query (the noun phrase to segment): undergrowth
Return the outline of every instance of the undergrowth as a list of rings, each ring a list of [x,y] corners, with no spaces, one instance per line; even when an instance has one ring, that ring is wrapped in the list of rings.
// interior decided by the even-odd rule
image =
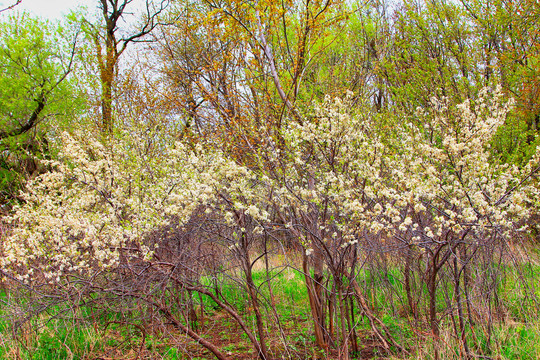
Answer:
[[[213,359],[208,352],[198,349],[193,341],[180,332],[167,326],[155,327],[151,324],[137,323],[137,312],[96,314],[91,306],[82,306],[72,311],[71,316],[49,317],[62,309],[53,309],[21,325],[8,322],[9,296],[4,290],[1,297],[2,301],[0,325],[0,359],[38,359],[48,360],[108,358],[113,359],[130,359],[138,357],[145,359]],[[462,359],[463,355],[452,329],[450,317],[441,317],[441,334],[438,339],[418,331],[417,321],[426,321],[423,314],[416,321],[404,311],[405,307],[398,299],[404,299],[402,273],[393,270],[377,272],[365,270],[358,273],[357,281],[364,287],[375,312],[389,329],[392,335],[409,351],[409,355],[385,352],[379,347],[366,317],[356,308],[354,316],[361,352],[351,354],[351,359],[379,358],[420,359],[433,359],[436,347],[442,359]],[[307,294],[303,274],[289,268],[267,273],[260,269],[252,275],[263,300],[264,316],[272,319],[268,324],[280,324],[267,329],[272,349],[284,359],[334,359],[335,354],[318,350],[315,343]],[[483,327],[475,328],[467,335],[472,354],[489,352],[492,359],[540,359],[540,323],[534,303],[517,283],[538,284],[540,279],[540,266],[528,264],[517,270],[507,270],[504,280],[498,284],[500,296],[508,305],[498,319],[494,319],[491,333],[486,333]],[[221,349],[232,358],[245,359],[257,358],[248,340],[236,324],[207,296],[193,296],[197,312],[204,312],[204,319],[199,318],[198,330],[206,337],[221,345]],[[232,276],[227,278],[222,274],[219,279],[207,278],[202,281],[208,285],[219,280],[222,296],[231,304],[253,325],[255,319],[246,291],[240,287]],[[442,290],[438,302],[444,302]],[[534,289],[538,296],[540,289]],[[271,310],[273,301],[275,312]],[[269,282],[272,292],[270,296]]]

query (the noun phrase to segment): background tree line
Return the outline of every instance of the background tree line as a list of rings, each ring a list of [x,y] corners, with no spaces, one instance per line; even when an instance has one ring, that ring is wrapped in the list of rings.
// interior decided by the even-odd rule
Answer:
[[[498,155],[512,162],[524,162],[535,148],[539,114],[538,103],[538,6],[534,1],[502,2],[464,1],[456,3],[442,1],[385,3],[373,1],[362,2],[320,1],[269,3],[195,1],[179,3],[149,2],[133,17],[131,1],[101,1],[96,4],[98,12],[94,21],[75,14],[61,26],[33,19],[25,15],[6,12],[2,32],[3,80],[2,139],[4,148],[14,145],[4,156],[3,174],[11,181],[23,170],[16,162],[7,162],[29,138],[44,134],[63,117],[73,122],[75,108],[87,113],[99,102],[101,109],[94,108],[101,118],[93,127],[112,134],[118,114],[127,112],[134,116],[147,116],[147,121],[172,123],[175,129],[202,136],[212,133],[226,138],[244,128],[255,137],[252,126],[278,132],[287,117],[302,121],[300,115],[315,101],[322,101],[325,95],[343,96],[348,89],[360,100],[367,100],[376,112],[388,114],[387,119],[398,114],[413,114],[416,108],[430,107],[432,98],[445,99],[452,105],[475,100],[480,89],[499,83],[508,97],[517,99],[516,109],[494,144]],[[15,195],[4,181],[4,202]],[[131,42],[138,47],[130,54],[122,55]],[[240,141],[232,141],[233,146],[242,146]],[[59,96],[64,99],[63,103],[54,99]]]
[[[183,356],[196,356],[201,350],[179,340],[183,334],[219,359],[236,358],[212,334],[212,326],[220,326],[218,312],[231,321],[250,347],[249,356],[263,359],[321,357],[345,359],[375,355],[430,358],[490,358],[518,356],[520,350],[508,347],[509,338],[525,342],[520,329],[527,329],[533,344],[538,335],[536,242],[539,98],[539,4],[535,1],[335,1],[331,0],[279,1],[146,1],[138,10],[130,0],[99,0],[95,17],[77,12],[54,24],[8,9],[0,30],[0,133],[3,212],[1,269],[5,285],[3,313],[16,333],[26,326],[45,327],[51,319],[81,319],[95,329],[124,329],[143,344],[119,344],[143,357],[149,330],[170,334]],[[311,335],[300,350],[289,321],[303,315]],[[304,307],[283,307],[292,290],[282,284],[289,281],[301,287]]]

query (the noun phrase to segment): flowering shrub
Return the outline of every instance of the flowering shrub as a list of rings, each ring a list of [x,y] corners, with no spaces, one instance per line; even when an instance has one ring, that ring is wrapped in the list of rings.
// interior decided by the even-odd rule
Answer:
[[[42,275],[46,279],[59,281],[62,274],[72,272],[96,271],[118,265],[121,255],[151,259],[152,251],[143,241],[145,233],[172,222],[185,222],[198,207],[207,205],[215,199],[220,181],[235,181],[235,176],[243,175],[244,169],[225,159],[217,152],[204,151],[200,145],[192,149],[183,143],[165,144],[159,149],[149,152],[144,149],[145,139],[134,134],[130,134],[106,145],[92,138],[64,133],[62,139],[61,161],[47,162],[52,170],[29,182],[24,197],[25,203],[18,207],[10,220],[16,226],[11,235],[3,241],[2,267],[13,269],[19,278],[29,281]]]
[[[492,93],[487,89],[481,93],[474,106],[467,102],[454,109],[435,99],[433,108],[418,111],[419,122],[401,124],[399,139],[386,138],[375,130],[374,117],[370,115],[352,115],[349,99],[330,99],[315,109],[312,121],[301,123],[291,123],[283,130],[283,142],[278,146],[270,141],[260,162],[269,159],[260,176],[272,190],[271,204],[279,219],[304,248],[304,273],[309,274],[311,265],[315,279],[306,278],[318,344],[324,347],[331,320],[325,317],[325,304],[342,291],[343,279],[355,283],[354,268],[361,266],[358,260],[373,261],[373,271],[382,271],[379,264],[391,257],[395,265],[403,262],[404,286],[408,296],[403,300],[418,320],[418,306],[425,305],[432,333],[436,336],[439,332],[438,293],[449,290],[439,288],[441,277],[453,284],[453,294],[446,297],[454,300],[446,304],[449,312],[458,311],[462,320],[465,312],[462,308],[467,302],[469,311],[480,313],[496,292],[497,275],[487,280],[483,275],[483,270],[504,259],[509,250],[508,242],[519,240],[515,233],[527,229],[521,226],[535,210],[534,204],[539,192],[529,181],[538,168],[538,155],[523,169],[503,163],[490,153],[490,143],[498,127],[503,125],[513,101],[504,103],[499,88]],[[364,305],[363,310],[374,324],[382,326]],[[422,281],[428,286],[428,297],[424,300],[421,295]],[[341,317],[341,323],[345,323],[348,316],[339,309],[332,310]],[[456,337],[468,327],[463,320],[456,331]],[[346,334],[352,330],[341,329],[341,341],[346,344]],[[472,272],[478,272],[478,278],[473,280]],[[411,269],[413,261],[419,267]]]
[[[433,109],[419,110],[417,126],[411,123],[402,124],[401,138],[387,143],[376,132],[370,116],[351,116],[349,99],[329,99],[321,106],[315,109],[314,120],[303,124],[291,123],[283,132],[285,147],[280,148],[271,142],[267,148],[271,165],[262,167],[264,181],[273,189],[277,211],[299,219],[314,211],[321,212],[321,217],[311,231],[324,240],[339,236],[343,241],[339,246],[358,241],[362,234],[384,232],[386,237],[409,234],[413,242],[427,244],[434,239],[447,236],[450,230],[456,237],[465,232],[470,236],[489,230],[496,230],[502,234],[513,229],[515,222],[528,217],[538,191],[527,182],[538,156],[524,169],[502,163],[490,154],[490,142],[498,127],[503,124],[513,101],[502,104],[500,90],[491,95],[485,89],[474,108],[467,102],[452,110],[437,102]],[[294,228],[294,222],[287,225]]]
[[[432,214],[432,223],[419,231],[411,222],[406,228],[416,235],[414,239],[421,242],[420,235],[430,238],[442,236],[447,231],[451,231],[456,235],[468,230],[471,236],[487,229],[510,230],[515,220],[528,217],[530,196],[535,193],[535,189],[521,182],[531,170],[529,165],[523,173],[515,166],[504,164],[491,156],[490,143],[498,127],[503,125],[512,102],[501,104],[501,93],[497,91],[491,96],[484,90],[473,109],[468,102],[458,106],[456,110],[447,109],[445,105],[438,105],[439,110],[434,111],[431,121],[421,121],[425,126],[406,125],[407,131],[400,144],[403,148],[403,152],[391,165],[402,200],[408,199],[411,212]],[[427,115],[419,111],[421,117]]]
[[[269,233],[276,243],[282,239],[274,230],[287,234],[302,253],[302,270],[306,281],[317,341],[322,348],[332,344],[346,348],[352,332],[349,310],[342,305],[352,287],[360,307],[383,344],[399,346],[370,308],[356,279],[364,265],[383,272],[379,264],[389,262],[402,273],[406,295],[402,301],[417,320],[423,304],[433,334],[437,337],[441,320],[437,293],[446,292],[446,314],[459,313],[460,324],[453,322],[457,338],[466,331],[463,297],[470,317],[488,303],[496,291],[496,277],[481,278],[482,270],[503,259],[511,240],[537,205],[538,191],[529,181],[538,169],[538,154],[522,169],[500,162],[490,151],[490,142],[498,127],[502,125],[513,102],[502,103],[500,93],[485,90],[473,105],[467,102],[454,109],[437,100],[431,109],[419,109],[417,124],[403,123],[399,139],[386,138],[378,130],[371,113],[353,115],[350,95],[342,99],[326,99],[304,123],[288,122],[277,140],[253,147],[250,167],[240,165],[219,150],[168,140],[166,136],[133,131],[105,143],[80,135],[63,134],[60,161],[48,161],[51,171],[29,182],[23,203],[9,220],[15,228],[2,244],[1,268],[28,283],[38,282],[61,283],[67,274],[90,274],[132,263],[149,265],[157,275],[172,279],[189,291],[195,291],[219,301],[219,296],[198,280],[203,273],[183,277],[177,268],[194,269],[177,257],[164,255],[160,246],[174,229],[195,228],[194,221],[202,221],[190,241],[211,243],[219,254],[229,253],[232,263],[240,265],[257,321],[258,340],[230,305],[220,304],[239,322],[259,354],[267,354],[260,297],[252,277],[254,262],[267,254]],[[175,324],[199,342],[204,340],[176,320]],[[342,328],[333,335],[333,315]],[[447,286],[439,290],[439,280],[444,277]],[[427,298],[421,290],[424,282],[427,286]],[[172,314],[161,308],[171,322]]]

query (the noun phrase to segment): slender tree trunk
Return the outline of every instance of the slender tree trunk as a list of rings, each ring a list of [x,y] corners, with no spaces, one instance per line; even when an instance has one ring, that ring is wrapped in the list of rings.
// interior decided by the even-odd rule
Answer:
[[[318,223],[318,211],[315,205],[310,204],[309,213],[305,216],[304,220],[307,224],[308,230],[306,233],[306,239],[311,246],[312,250],[313,271],[315,271],[312,278],[310,274],[308,264],[308,257],[304,254],[303,261],[303,267],[313,320],[314,324],[316,341],[319,347],[326,350],[328,347],[328,331],[326,326],[325,303],[323,296],[324,266],[324,259],[317,237],[320,237],[320,231]],[[309,174],[308,185],[308,190],[314,190],[315,186],[315,178]]]
[[[264,326],[259,304],[257,293],[256,286],[253,280],[250,261],[249,256],[246,251],[245,257],[245,261],[244,265],[246,274],[246,279],[248,291],[256,318],[257,332],[258,330],[260,347],[259,352],[259,357],[263,360],[269,359],[266,345],[265,338]]]
[[[356,324],[354,313],[354,304],[352,300],[352,297],[348,297],[347,299],[346,306],[349,308],[346,310],[350,311],[350,318],[349,316],[347,317],[350,335],[351,339],[352,351],[356,354],[359,350],[358,343],[358,339],[355,328]]]
[[[340,329],[342,342],[340,345],[340,360],[349,360],[349,338],[346,323],[348,319],[348,316],[345,305],[345,300],[342,293],[342,285],[340,282],[336,288],[336,302],[336,313],[339,308]]]
[[[460,273],[458,265],[458,260],[457,255],[454,258],[454,292],[457,304],[459,324],[460,328],[460,336],[465,354],[464,358],[468,359],[470,357],[468,345],[466,336],[466,332],[464,322],[464,316],[463,312],[462,299],[460,285]]]
[[[112,109],[112,81],[107,82],[109,83],[103,82],[102,87],[101,109],[102,113],[102,127],[103,131],[109,134],[112,133],[113,126]]]
[[[303,270],[305,278],[308,295],[312,317],[314,324],[314,328],[316,341],[318,346],[322,349],[326,350],[328,346],[326,340],[326,335],[325,337],[326,330],[324,325],[322,308],[324,307],[320,297],[317,292],[316,287],[314,283],[314,279],[311,277],[307,263],[307,257],[308,256],[304,255],[303,260]]]
[[[101,73],[102,91],[101,101],[102,115],[102,123],[103,129],[106,133],[111,134],[113,130],[113,116],[112,112],[113,92],[115,74],[115,70],[117,63],[117,57],[115,54],[114,43],[114,39],[110,39],[108,38],[106,42],[106,57],[105,64],[100,68]]]
[[[358,303],[363,312],[367,317],[370,322],[372,329],[377,336],[381,341],[385,349],[390,349],[390,344],[394,346],[401,351],[406,354],[408,353],[405,348],[404,348],[392,338],[389,330],[384,323],[373,314],[362,292],[361,288],[355,279],[351,277],[351,274],[346,271],[344,273],[348,278],[352,285],[355,292]]]
[[[439,251],[436,251],[432,257],[431,262],[429,273],[428,284],[428,290],[430,298],[429,301],[429,320],[433,338],[435,351],[434,356],[435,360],[439,360],[438,342],[439,334],[439,330],[437,318],[436,303],[437,276],[438,270],[438,257]]]
[[[409,309],[409,313],[414,316],[416,322],[418,319],[413,297],[411,290],[411,282],[410,275],[411,277],[411,272],[412,252],[411,246],[408,246],[407,249],[406,259],[404,273],[404,287],[406,292]]]

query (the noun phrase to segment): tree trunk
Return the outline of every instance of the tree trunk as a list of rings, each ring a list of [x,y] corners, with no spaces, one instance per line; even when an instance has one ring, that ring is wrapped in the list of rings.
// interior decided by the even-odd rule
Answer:
[[[307,257],[308,256],[304,255],[303,260],[303,270],[305,278],[308,295],[312,317],[314,324],[314,328],[316,341],[318,346],[322,349],[326,350],[328,346],[327,343],[325,333],[326,335],[326,330],[324,321],[323,316],[323,309],[324,305],[320,296],[320,292],[317,292],[316,286],[314,283],[314,279],[310,276],[309,269],[307,263]],[[317,281],[317,277],[315,277],[315,281]],[[320,281],[322,279],[319,277]]]
[[[256,319],[257,330],[259,335],[259,357],[263,360],[269,359],[265,341],[264,325],[263,322],[262,315],[260,311],[259,303],[257,293],[256,286],[253,280],[249,255],[246,249],[244,266],[245,268],[246,278],[248,294],[249,294],[253,309],[255,313]]]

